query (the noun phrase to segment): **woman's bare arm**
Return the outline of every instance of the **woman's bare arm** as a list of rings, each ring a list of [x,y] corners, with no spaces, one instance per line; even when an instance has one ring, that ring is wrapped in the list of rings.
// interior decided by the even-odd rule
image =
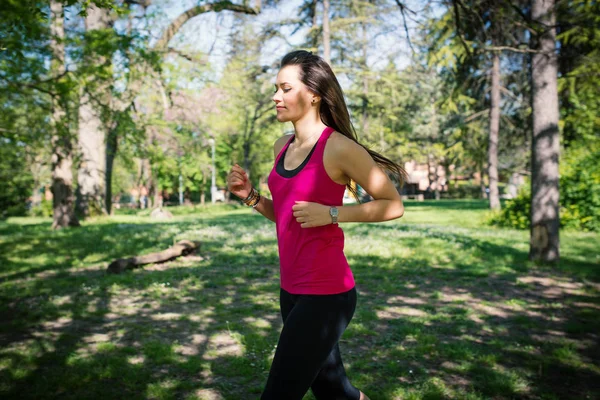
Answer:
[[[275,217],[273,208],[273,204],[272,200],[261,195],[261,199],[255,209],[264,216],[271,221],[275,222]],[[290,136],[286,135],[278,139],[274,144],[274,159],[276,159],[279,153],[288,141]]]
[[[400,218],[404,212],[404,208],[401,197],[393,183],[382,169],[378,166],[370,155],[362,146],[340,134],[336,139],[332,149],[336,166],[349,178],[353,180],[375,199],[367,203],[355,205],[346,205],[339,207],[338,222],[380,222]]]

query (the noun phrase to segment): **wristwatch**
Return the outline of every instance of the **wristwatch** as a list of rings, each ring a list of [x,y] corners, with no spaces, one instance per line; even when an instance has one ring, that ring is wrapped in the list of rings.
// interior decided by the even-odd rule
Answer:
[[[329,211],[329,213],[332,219],[332,224],[337,224],[338,222],[338,211],[337,207],[331,207]]]

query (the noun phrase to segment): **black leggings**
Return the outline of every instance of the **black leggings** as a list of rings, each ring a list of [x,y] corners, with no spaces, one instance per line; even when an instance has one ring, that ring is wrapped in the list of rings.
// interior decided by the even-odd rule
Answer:
[[[301,400],[310,387],[317,400],[358,400],[361,392],[349,383],[342,361],[338,342],[353,316],[357,299],[356,289],[354,288],[347,292],[333,295],[293,295],[282,289],[280,291],[280,306],[284,324],[277,347],[266,386],[260,400]]]

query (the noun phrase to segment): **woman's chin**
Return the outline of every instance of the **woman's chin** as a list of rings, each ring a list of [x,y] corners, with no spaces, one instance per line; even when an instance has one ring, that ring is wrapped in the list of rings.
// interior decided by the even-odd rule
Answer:
[[[276,117],[277,121],[282,123],[290,121],[289,120],[289,118],[287,118],[284,116],[278,113]]]

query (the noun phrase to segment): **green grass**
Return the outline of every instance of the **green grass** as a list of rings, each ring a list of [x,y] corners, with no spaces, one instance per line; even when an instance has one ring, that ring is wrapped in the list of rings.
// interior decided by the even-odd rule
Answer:
[[[128,211],[113,217],[88,221],[80,228],[51,232],[48,219],[12,218],[0,224],[0,399],[93,399],[258,399],[265,382],[281,326],[278,300],[279,274],[274,224],[245,208],[221,205],[173,210],[176,218],[166,221],[151,220],[145,212]],[[485,225],[486,203],[477,201],[407,202],[404,218],[381,224],[344,224],[347,255],[357,282],[359,296],[356,314],[340,343],[350,381],[373,399],[591,399],[600,397],[600,267],[600,234],[561,232],[561,264],[556,267],[538,267],[527,260],[528,232],[493,228]],[[105,274],[106,267],[113,259],[162,250],[180,239],[200,240],[203,246],[198,254],[116,275]]]

